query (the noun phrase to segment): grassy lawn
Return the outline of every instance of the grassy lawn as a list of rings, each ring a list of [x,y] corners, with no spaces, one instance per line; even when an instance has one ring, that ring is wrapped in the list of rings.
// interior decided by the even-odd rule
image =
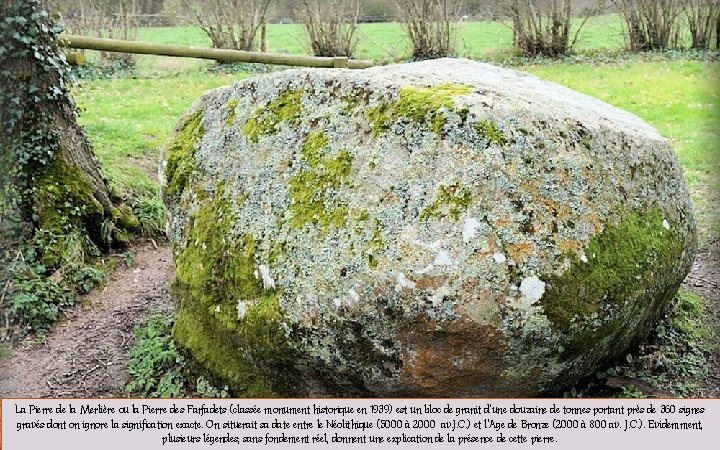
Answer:
[[[477,59],[486,59],[512,51],[512,31],[509,23],[493,21],[463,23],[459,26],[456,47],[457,55]],[[383,63],[408,60],[410,53],[410,43],[400,23],[367,23],[359,25],[359,43],[355,57],[361,59],[370,59],[378,63]],[[591,17],[579,33],[575,48],[579,51],[616,50],[622,48],[624,44],[621,33],[622,27],[619,17],[614,15]],[[148,42],[207,47],[211,46],[210,40],[199,28],[191,26],[140,28],[137,40]],[[267,30],[268,51],[272,52],[298,54],[310,54],[304,29],[301,24],[269,24]],[[141,56],[137,59],[140,70],[150,71],[155,68],[166,69],[168,64],[173,68],[189,68],[207,65],[207,62],[188,59],[180,60],[154,56]],[[582,20],[576,18],[574,24],[573,37]]]
[[[160,148],[182,114],[204,91],[220,86],[230,84],[245,77],[245,74],[229,75],[214,75],[197,72],[177,76],[158,78],[101,80],[97,81],[85,81],[75,87],[74,95],[81,110],[80,122],[86,129],[105,173],[113,189],[124,193],[125,197],[156,197],[158,188],[153,176],[156,171]]]

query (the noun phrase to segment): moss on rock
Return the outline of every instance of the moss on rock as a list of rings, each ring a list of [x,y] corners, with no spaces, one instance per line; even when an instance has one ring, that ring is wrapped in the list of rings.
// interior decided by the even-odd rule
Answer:
[[[445,83],[441,85],[424,88],[412,86],[407,86],[400,89],[397,102],[392,103],[386,102],[368,110],[367,115],[371,125],[374,136],[378,136],[389,129],[390,125],[397,120],[403,118],[429,128],[436,134],[441,133],[446,121],[443,110],[450,111],[455,109],[454,96],[471,93],[473,89],[469,86]]]
[[[624,322],[645,310],[657,295],[654,290],[658,288],[668,290],[672,287],[662,276],[667,276],[669,268],[679,260],[684,244],[681,232],[676,228],[669,227],[660,209],[655,208],[647,212],[625,211],[616,225],[609,225],[599,234],[592,238],[585,251],[585,260],[575,260],[570,268],[561,275],[544,277],[547,283],[547,289],[539,302],[553,329],[558,332],[570,335],[565,347],[565,354],[580,355],[597,343],[596,335],[608,336],[622,328]],[[626,301],[633,311],[628,311]]]
[[[439,219],[443,217],[449,217],[457,221],[462,213],[466,211],[472,201],[472,193],[468,187],[457,182],[446,186],[440,186],[434,200],[419,213],[419,218],[423,220],[434,219]]]
[[[195,158],[197,147],[204,134],[204,128],[202,124],[203,116],[203,111],[201,110],[191,115],[180,128],[173,140],[167,147],[167,154],[166,158],[167,162],[165,170],[165,185],[164,190],[166,195],[173,196],[181,194],[184,190],[191,178],[198,168],[198,164]]]
[[[489,142],[500,145],[503,145],[507,143],[507,139],[504,133],[499,129],[495,123],[487,119],[485,119],[476,123],[474,127],[477,133],[481,136],[487,139]]]
[[[117,226],[125,230],[132,231],[136,230],[140,228],[141,224],[129,206],[125,204],[122,204],[117,207],[113,209],[112,214],[113,219]]]
[[[282,390],[284,380],[266,380],[264,369],[282,364],[293,355],[287,345],[281,323],[279,300],[280,292],[273,288],[266,288],[257,278],[255,255],[257,243],[253,236],[233,234],[233,214],[230,201],[224,196],[224,189],[220,186],[215,198],[204,203],[192,218],[187,247],[178,251],[176,257],[176,279],[173,290],[181,305],[174,332],[178,344],[203,365],[212,375],[227,381],[237,396],[273,396],[275,386]],[[291,379],[292,368],[289,366],[283,369]]]
[[[233,98],[228,101],[226,105],[227,115],[228,113],[225,123],[228,127],[234,124],[236,116],[236,109],[238,104],[238,100]]]
[[[325,132],[315,131],[310,133],[301,149],[300,160],[302,165],[300,169],[288,179],[288,183],[291,202],[289,208],[291,215],[289,222],[292,227],[302,227],[308,224],[316,224],[324,231],[345,225],[348,211],[347,203],[334,197],[332,192],[345,184],[350,174],[352,166],[352,157],[346,149],[341,149],[334,158],[327,156],[329,140]]]
[[[257,143],[260,137],[276,133],[280,124],[286,121],[293,125],[299,122],[302,112],[302,90],[286,90],[279,95],[276,99],[270,102],[265,106],[260,108],[248,119],[243,128],[243,132],[251,142]]]

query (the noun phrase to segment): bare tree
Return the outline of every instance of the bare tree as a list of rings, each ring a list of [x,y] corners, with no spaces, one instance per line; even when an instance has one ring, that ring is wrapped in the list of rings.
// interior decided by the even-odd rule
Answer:
[[[691,38],[691,47],[695,49],[709,49],[712,42],[713,31],[717,32],[716,28],[720,23],[720,1],[716,0],[682,0],[682,7],[683,13],[687,21],[688,30]]]
[[[141,10],[142,2],[137,0],[60,0],[53,2],[52,8],[62,17],[65,29],[70,33],[83,35],[126,40],[136,40],[138,32],[137,18]],[[132,63],[134,56],[130,54],[120,53],[100,52],[101,58],[111,60],[120,60],[126,63]]]
[[[412,58],[416,60],[436,58],[453,55],[455,43],[455,33],[462,15],[462,0],[396,0],[399,14],[412,45]]]
[[[357,24],[361,9],[359,0],[302,0],[303,7],[301,17],[310,42],[311,48],[315,56],[352,56],[358,42]]]
[[[508,14],[513,24],[513,42],[520,53],[526,56],[544,55],[554,57],[568,53],[571,47],[570,32],[573,9],[573,0],[511,0],[508,6]]]
[[[213,47],[231,49],[251,51],[257,48],[257,37],[261,28],[266,21],[268,10],[272,0],[181,0],[186,19],[203,30],[211,40]]]
[[[678,18],[682,11],[682,0],[611,0],[623,18],[627,28],[626,33],[628,48],[633,51],[661,50],[678,46],[679,24]]]

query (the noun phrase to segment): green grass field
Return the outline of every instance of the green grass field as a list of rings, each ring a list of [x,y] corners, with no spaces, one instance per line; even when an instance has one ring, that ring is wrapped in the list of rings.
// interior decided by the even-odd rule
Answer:
[[[512,51],[512,31],[509,23],[496,21],[462,23],[459,27],[456,42],[456,55],[475,59],[494,60]],[[359,59],[370,59],[378,63],[406,61],[410,56],[410,44],[401,25],[397,23],[367,23],[359,25],[359,42],[355,57]],[[615,15],[591,17],[580,30],[574,48],[577,52],[619,50],[624,46],[621,19]],[[136,39],[146,42],[207,47],[211,46],[210,40],[199,28],[191,26],[173,27],[141,28]],[[298,54],[311,54],[302,25],[296,24],[269,24],[267,30],[268,51],[272,52]],[[139,56],[138,61],[138,69],[148,72],[191,68],[210,64],[203,61],[188,59],[182,60],[151,56]],[[574,36],[582,21],[576,18],[571,36]]]

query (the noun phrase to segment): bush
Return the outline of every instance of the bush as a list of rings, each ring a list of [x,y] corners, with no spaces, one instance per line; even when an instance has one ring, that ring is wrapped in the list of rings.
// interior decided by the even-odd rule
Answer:
[[[716,32],[716,49],[720,47],[717,42],[720,42],[720,2],[717,0],[682,0],[682,8],[687,24],[691,39],[691,48],[701,50],[706,50],[710,48],[712,41],[713,32]]]
[[[462,0],[396,0],[400,16],[405,30],[412,44],[412,59],[417,60],[438,58],[452,56],[455,43],[455,33],[461,17]]]
[[[643,51],[664,50],[670,48],[677,48],[679,39],[679,23],[678,18],[682,9],[681,0],[611,0],[624,20],[626,28],[626,39],[629,50],[634,51]]]
[[[13,281],[9,298],[9,319],[11,323],[17,325],[22,330],[19,334],[29,331],[42,335],[46,334],[50,327],[58,318],[61,307],[73,304],[75,300],[71,292],[54,279],[45,276],[46,268],[39,264],[28,264],[26,258],[16,260],[12,269],[12,277]]]
[[[302,0],[303,14],[301,14],[305,30],[309,39],[312,51],[315,56],[342,56],[351,57],[357,45],[357,24],[360,13],[360,0]]]

